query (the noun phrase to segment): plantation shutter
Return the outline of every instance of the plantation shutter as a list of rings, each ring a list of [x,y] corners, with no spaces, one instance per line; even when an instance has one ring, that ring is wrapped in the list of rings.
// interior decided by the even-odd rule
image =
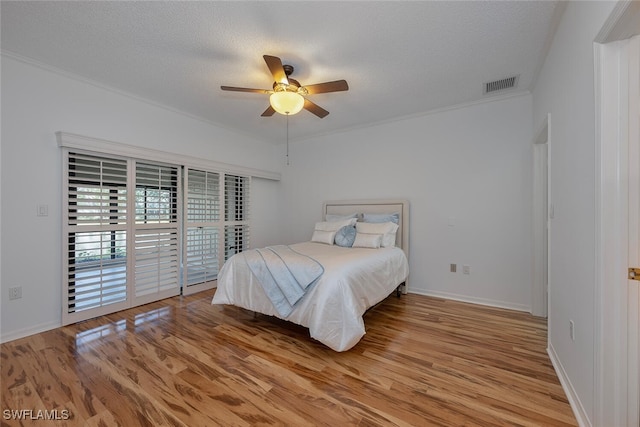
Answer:
[[[221,190],[219,173],[191,169],[187,168],[185,172],[186,203],[184,216],[185,220],[185,234],[183,252],[183,294],[187,295],[214,287],[220,265],[219,252],[221,229]]]
[[[135,177],[135,199],[134,248],[135,254],[134,269],[135,273],[134,300],[136,305],[176,295],[180,293],[179,267],[178,178],[178,167],[139,162],[136,162]]]
[[[63,292],[63,324],[66,324],[127,308],[127,195],[128,165],[125,159],[112,158],[65,151],[65,210],[63,232],[66,236],[63,254],[65,273]]]
[[[225,186],[224,190],[225,198],[225,225],[224,229],[225,247],[225,261],[233,255],[241,252],[249,248],[249,222],[250,178],[245,176],[232,175],[225,175]]]
[[[213,287],[222,264],[231,256],[249,248],[250,176],[223,172],[228,165],[177,155],[178,164],[174,164],[174,156],[163,152],[58,132],[58,142],[63,154],[63,200],[62,231],[63,290],[62,316],[64,325],[103,315],[177,295],[182,291],[185,295]],[[206,169],[212,165],[223,166],[220,171]]]

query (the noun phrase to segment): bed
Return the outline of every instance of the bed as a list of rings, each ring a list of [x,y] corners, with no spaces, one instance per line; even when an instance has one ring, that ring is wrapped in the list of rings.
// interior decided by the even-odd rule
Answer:
[[[211,304],[234,305],[255,312],[277,317],[308,328],[311,337],[336,351],[346,351],[356,345],[365,334],[364,313],[393,293],[408,292],[409,205],[407,200],[361,200],[357,201],[330,201],[323,204],[323,221],[316,224],[310,241],[247,251],[235,255],[225,262],[218,276],[217,289]],[[310,281],[297,302],[291,304],[289,309],[281,307],[277,300],[270,299],[272,290],[264,284],[272,279],[258,279],[266,269],[261,270],[253,262],[260,256],[286,259],[277,250],[292,252],[294,256],[316,268],[314,274],[304,278]],[[346,230],[353,223],[356,235],[353,246],[335,244],[338,240],[329,229],[339,227],[335,235]],[[297,276],[293,268],[289,268],[293,275]],[[379,230],[387,232],[380,236]],[[397,228],[392,225],[397,219]]]

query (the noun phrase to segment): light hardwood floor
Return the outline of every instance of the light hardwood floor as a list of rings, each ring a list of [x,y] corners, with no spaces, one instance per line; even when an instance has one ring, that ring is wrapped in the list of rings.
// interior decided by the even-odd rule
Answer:
[[[409,294],[398,298],[392,295],[365,316],[367,334],[352,350],[338,354],[308,337],[308,330],[276,319],[232,307],[211,306],[212,291],[185,297],[177,297],[2,344],[0,366],[2,374],[2,425],[63,426],[209,426],[304,425],[359,426],[576,426],[576,421],[546,353],[546,322],[528,314]],[[70,417],[56,421],[32,420],[39,416]],[[11,410],[18,411],[28,420],[12,419]]]

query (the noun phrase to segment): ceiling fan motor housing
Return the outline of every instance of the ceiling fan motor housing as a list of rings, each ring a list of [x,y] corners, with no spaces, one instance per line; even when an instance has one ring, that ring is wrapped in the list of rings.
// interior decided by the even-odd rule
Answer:
[[[283,68],[286,76],[289,83],[288,85],[284,83],[274,82],[273,87],[275,92],[283,91],[296,92],[302,95],[309,94],[304,89],[300,83],[296,80],[290,77],[294,70],[293,66],[284,63]]]

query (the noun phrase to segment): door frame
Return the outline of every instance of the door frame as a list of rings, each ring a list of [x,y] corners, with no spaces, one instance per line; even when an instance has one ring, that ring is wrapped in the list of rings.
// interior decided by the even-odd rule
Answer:
[[[549,296],[549,240],[550,236],[549,227],[549,218],[550,214],[549,201],[550,190],[549,186],[550,160],[549,140],[550,136],[550,114],[547,114],[533,142],[533,209],[532,217],[533,223],[533,265],[532,302],[531,311],[532,315],[546,318],[548,314]]]
[[[640,32],[635,24],[640,13],[640,2],[619,1],[594,42],[596,133],[596,295],[594,308],[596,321],[595,334],[595,380],[593,425],[639,426],[640,403],[639,398],[640,381],[638,377],[639,364],[638,341],[638,300],[630,301],[633,296],[627,276],[630,255],[638,244],[637,239],[630,239],[629,234],[634,226],[629,214],[634,215],[630,198],[630,182],[632,187],[640,183],[630,181],[629,156],[630,141],[629,136],[630,125],[638,120],[637,116],[631,116],[629,93],[630,89],[629,68],[630,37]]]
[[[629,40],[628,53],[628,90],[629,97],[627,126],[628,149],[629,199],[628,203],[629,235],[628,255],[629,263],[628,267],[640,267],[640,34]],[[628,279],[628,305],[627,309],[628,339],[628,369],[627,375],[630,380],[628,386],[628,397],[627,416],[629,425],[640,426],[640,282]]]

